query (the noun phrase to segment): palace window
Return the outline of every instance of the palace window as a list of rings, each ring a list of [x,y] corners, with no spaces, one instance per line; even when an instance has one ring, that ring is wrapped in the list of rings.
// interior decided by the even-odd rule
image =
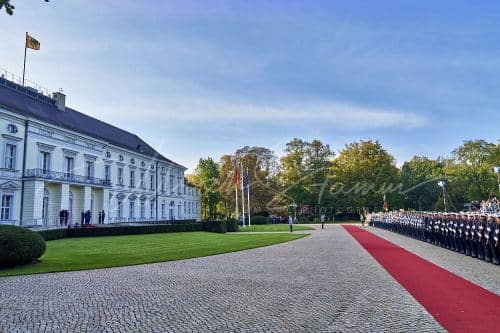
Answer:
[[[122,201],[118,201],[117,214],[118,218],[122,218],[123,216],[123,203]]]
[[[4,158],[4,168],[8,169],[15,170],[16,166],[16,154],[17,148],[16,144],[6,143],[5,147]]]
[[[135,205],[134,201],[131,201],[129,204],[129,216],[130,218],[134,218],[135,214]]]
[[[50,159],[51,155],[50,152],[44,151],[40,151],[40,167],[43,171],[45,173],[50,172]]]
[[[155,214],[154,215],[155,207],[154,202],[151,202],[150,205],[150,217],[153,218],[154,218]]]
[[[105,165],[104,167],[104,171],[105,179],[106,181],[110,181],[111,179],[111,169],[110,165]]]
[[[94,162],[92,161],[86,161],[86,177],[89,178],[93,178],[94,176]]]
[[[140,204],[140,215],[141,219],[144,219],[145,217],[145,204],[146,203],[142,202]]]
[[[155,189],[155,177],[152,173],[150,176],[150,189],[153,190]]]
[[[170,191],[173,195],[174,191],[174,176],[170,176]]]
[[[123,185],[124,184],[123,177],[123,168],[119,167],[118,170],[118,183],[119,185]]]
[[[0,220],[11,220],[12,218],[13,195],[2,195],[1,209],[0,212]]]
[[[135,172],[136,171],[132,170],[130,172],[130,187],[134,188],[135,186]]]
[[[164,192],[165,192],[165,178],[163,175],[161,178],[161,191]]]
[[[162,217],[165,217],[165,203],[163,202],[161,206],[161,213]]]
[[[145,176],[144,172],[141,172],[140,175],[140,186],[141,188],[145,188]]]
[[[64,172],[67,174],[73,174],[74,172],[74,158],[70,156],[65,156],[64,165]]]

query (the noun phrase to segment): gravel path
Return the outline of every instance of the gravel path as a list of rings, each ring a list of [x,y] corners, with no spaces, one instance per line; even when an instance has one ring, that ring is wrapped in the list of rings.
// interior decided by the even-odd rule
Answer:
[[[97,270],[0,278],[0,332],[340,332],[415,332],[428,332],[443,331],[442,327],[339,225],[329,225],[326,230],[312,230],[312,235],[295,241],[262,248],[215,256],[172,262]]]

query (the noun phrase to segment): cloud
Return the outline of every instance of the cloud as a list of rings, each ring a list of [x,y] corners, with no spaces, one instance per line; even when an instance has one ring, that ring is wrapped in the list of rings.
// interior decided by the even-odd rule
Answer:
[[[378,129],[395,127],[400,128],[421,128],[429,123],[429,119],[424,116],[410,112],[363,106],[348,103],[330,102],[323,102],[301,103],[281,105],[264,105],[232,101],[226,102],[211,98],[197,97],[187,98],[182,97],[165,100],[135,100],[135,106],[129,110],[125,109],[120,111],[131,117],[142,118],[147,117],[158,121],[211,123],[228,124],[238,122],[244,122],[248,124],[264,123],[277,126],[298,124],[302,125],[309,124],[332,125],[354,130]],[[139,107],[141,112],[136,112]]]

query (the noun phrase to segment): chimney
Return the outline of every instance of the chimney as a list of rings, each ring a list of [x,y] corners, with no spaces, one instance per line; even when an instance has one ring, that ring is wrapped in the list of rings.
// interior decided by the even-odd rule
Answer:
[[[65,99],[66,95],[61,92],[54,92],[52,97],[55,101],[55,105],[60,111],[64,111],[65,109]]]

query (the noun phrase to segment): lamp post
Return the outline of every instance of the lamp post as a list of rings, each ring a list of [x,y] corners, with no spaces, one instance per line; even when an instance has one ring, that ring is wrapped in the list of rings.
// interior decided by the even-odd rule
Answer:
[[[442,188],[443,196],[444,206],[445,212],[447,212],[447,208],[446,197],[445,190],[446,182],[442,180],[441,180],[439,181],[438,181],[437,185]]]
[[[497,180],[499,191],[500,194],[500,166],[495,166],[493,169],[495,173],[497,176]]]

